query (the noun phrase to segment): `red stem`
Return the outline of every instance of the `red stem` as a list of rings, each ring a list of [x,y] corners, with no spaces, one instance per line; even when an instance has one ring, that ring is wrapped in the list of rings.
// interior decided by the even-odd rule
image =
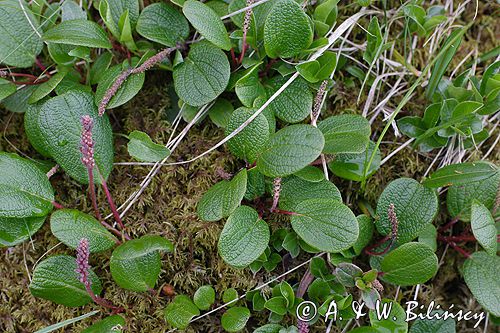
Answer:
[[[364,250],[366,254],[374,256],[379,256],[384,254],[388,252],[391,247],[393,243],[394,238],[389,235],[387,235],[374,244],[367,247]],[[389,240],[391,240],[384,250],[380,252],[372,252],[371,250],[375,249],[383,244]]]
[[[55,201],[52,201],[52,205],[57,209],[64,209],[64,206],[60,204]]]
[[[50,78],[51,76],[49,72],[48,70],[47,72],[47,69],[43,64],[39,58],[36,58],[35,61],[36,64],[42,71],[43,72]]]
[[[87,168],[89,181],[89,187],[88,189],[90,193],[92,203],[96,217],[99,221],[102,221],[97,202],[96,194],[95,189],[93,172],[92,168]]]
[[[239,60],[238,61],[238,65],[242,63],[242,61],[243,61],[247,46],[246,41],[247,35],[247,31],[244,31],[242,44],[242,48]]]
[[[271,212],[285,215],[301,215],[295,212],[288,211],[284,210],[276,209]]]
[[[451,221],[446,224],[442,226],[437,230],[440,232],[442,232],[449,229],[459,221],[459,219],[460,218],[456,217],[451,220]]]
[[[100,297],[96,295],[95,294],[91,288],[90,283],[85,281],[84,285],[87,292],[92,299],[95,303],[109,309],[111,309],[113,313],[120,313],[125,312],[125,309],[121,307],[118,307],[114,305],[108,300]]]
[[[114,217],[121,229],[124,229],[124,225],[115,205],[106,183],[105,178],[100,175],[102,186],[105,192],[107,200],[109,204]]]
[[[232,61],[234,67],[237,67],[237,61],[235,53],[233,48],[232,47],[230,51],[231,55]]]

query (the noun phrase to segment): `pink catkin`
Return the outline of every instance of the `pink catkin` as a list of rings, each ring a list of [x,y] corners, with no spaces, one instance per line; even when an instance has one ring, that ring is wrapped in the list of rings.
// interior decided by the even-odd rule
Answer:
[[[92,136],[93,123],[94,125],[93,119],[89,115],[81,116],[81,122],[83,129],[81,134],[80,149],[82,154],[81,161],[89,170],[93,170],[95,166],[94,151],[94,144]]]
[[[395,241],[397,239],[398,231],[398,224],[399,224],[395,210],[395,207],[393,203],[392,202],[389,206],[388,211],[388,218],[391,224],[391,237],[392,241]]]
[[[79,243],[77,250],[77,255],[76,262],[77,266],[76,270],[75,270],[79,277],[80,282],[84,284],[87,289],[91,287],[91,282],[88,277],[90,269],[89,260],[90,253],[89,248],[89,243],[86,238],[82,238]]]
[[[309,333],[309,326],[306,322],[299,320],[298,321],[297,325],[298,331],[300,333]]]

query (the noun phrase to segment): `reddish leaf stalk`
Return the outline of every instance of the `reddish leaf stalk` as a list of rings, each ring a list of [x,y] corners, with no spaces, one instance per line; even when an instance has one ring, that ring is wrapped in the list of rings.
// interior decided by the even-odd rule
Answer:
[[[375,244],[366,248],[365,249],[365,253],[369,255],[378,256],[383,255],[388,252],[394,243],[397,239],[398,231],[398,226],[399,224],[395,210],[395,207],[393,203],[390,203],[388,210],[388,218],[391,224],[391,233],[383,238]],[[387,240],[391,240],[390,241],[387,246],[380,252],[372,252],[373,249],[376,248],[386,242]]]
[[[291,216],[297,215],[301,215],[295,212],[288,211],[279,209],[276,209],[272,212],[285,215],[293,215]]]
[[[57,209],[64,209],[64,206],[60,204],[55,201],[52,201],[52,205]]]
[[[113,215],[116,221],[122,230],[124,229],[124,225],[120,216],[118,212],[115,204],[112,197],[107,185],[106,181],[102,175],[100,175],[101,180],[101,184],[104,190],[106,197],[111,209]]]
[[[39,68],[40,69],[45,73],[46,76],[50,78],[51,76],[49,72],[48,70],[47,72],[47,69],[43,64],[39,58],[36,58],[35,61],[36,64]]]
[[[106,92],[98,107],[99,114],[101,117],[104,113],[106,108],[110,101],[115,95],[121,86],[127,79],[130,75],[135,74],[142,73],[151,68],[158,63],[162,61],[168,57],[170,53],[182,47],[180,46],[175,46],[177,47],[167,48],[159,52],[147,60],[141,65],[139,67],[127,69],[120,74],[117,78],[113,84]]]
[[[452,228],[459,220],[459,219],[460,218],[456,217],[444,225],[439,228],[438,231],[441,232],[445,231]]]
[[[109,301],[96,295],[93,291],[91,287],[92,282],[89,278],[89,273],[90,269],[89,260],[90,253],[89,248],[89,244],[88,239],[82,238],[79,243],[77,250],[77,255],[76,262],[77,266],[76,270],[75,270],[79,277],[80,282],[84,285],[85,289],[89,295],[95,303],[107,308],[111,309],[115,313],[125,312],[123,308],[115,306]]]

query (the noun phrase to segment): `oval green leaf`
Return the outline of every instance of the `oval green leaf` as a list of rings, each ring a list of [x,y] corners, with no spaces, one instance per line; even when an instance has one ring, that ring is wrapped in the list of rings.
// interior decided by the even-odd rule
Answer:
[[[306,81],[301,78],[297,78],[280,94],[271,102],[267,108],[278,118],[289,123],[296,123],[301,121],[310,115],[313,102],[313,95]],[[267,82],[266,85],[268,96],[269,98],[277,91],[278,91],[287,80],[287,78],[279,76],[276,76]]]
[[[363,117],[359,115],[346,114],[329,117],[318,123],[318,128],[322,131],[325,138],[325,145],[322,152],[329,154],[336,154],[341,153],[358,154],[364,152],[368,147],[371,130],[369,122]]]
[[[129,142],[127,145],[128,152],[131,156],[140,161],[151,162],[158,162],[164,159],[170,155],[170,150],[164,146],[159,144],[154,143],[151,139],[146,133],[139,131],[134,131],[129,134]]]
[[[480,203],[476,200],[473,200],[471,208],[471,223],[473,235],[488,254],[495,256],[497,252],[497,230],[495,225],[495,221],[489,210],[484,205]]]
[[[210,307],[215,301],[215,291],[212,286],[208,285],[207,285],[199,287],[193,296],[193,300],[196,306],[201,310],[208,310]]]
[[[40,217],[32,217],[16,218],[0,217],[0,247],[11,247],[27,240],[40,229],[44,222],[46,217],[42,216]]]
[[[152,41],[160,43],[169,47],[173,47],[177,43],[185,40],[189,34],[189,26],[187,21],[183,15],[175,8],[165,3],[155,3],[146,7],[139,16],[136,29],[140,35]]]
[[[454,185],[462,185],[468,183],[485,179],[491,177],[497,173],[499,169],[493,164],[488,162],[481,161],[477,162],[471,162],[448,165],[432,173],[427,179],[423,181],[423,185],[427,187],[435,188]]]
[[[251,314],[249,309],[245,307],[232,307],[225,312],[222,316],[221,321],[222,326],[226,332],[238,332],[244,329],[248,320],[249,320]]]
[[[185,295],[177,295],[174,299],[170,304],[168,304],[165,310],[165,320],[173,326],[178,329],[184,329],[188,327],[190,320],[194,317],[199,315],[200,311],[189,297]]]
[[[96,48],[103,48],[110,49],[112,46],[103,28],[93,21],[79,19],[77,20],[70,20],[64,21],[46,31],[43,37],[44,41],[60,44],[66,44]]]

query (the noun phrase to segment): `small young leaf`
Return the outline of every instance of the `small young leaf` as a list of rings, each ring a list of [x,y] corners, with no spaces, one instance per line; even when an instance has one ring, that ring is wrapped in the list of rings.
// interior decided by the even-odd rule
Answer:
[[[70,307],[78,307],[90,303],[92,300],[87,292],[76,271],[77,266],[75,258],[67,255],[57,255],[48,258],[37,265],[33,272],[32,280],[29,287],[32,295],[41,298]],[[98,296],[102,289],[100,280],[91,269],[89,273],[89,278],[93,292]]]
[[[301,78],[297,78],[279,95],[269,104],[268,108],[275,116],[284,121],[290,123],[296,123],[302,121],[310,114],[313,102],[313,96],[305,80]],[[266,82],[268,97],[274,94],[287,80],[285,77],[277,76]]]
[[[0,218],[45,217],[52,209],[52,203],[54,200],[54,192],[50,183],[46,176],[34,162],[20,157],[16,154],[0,152]]]
[[[128,151],[131,156],[140,161],[151,162],[158,162],[164,159],[170,155],[170,150],[162,145],[154,143],[151,139],[146,133],[139,131],[134,131],[129,134],[129,142],[127,146]]]
[[[221,322],[223,329],[228,332],[238,332],[244,329],[251,315],[249,309],[245,307],[233,307],[229,309],[222,315]]]
[[[324,80],[328,79],[332,73],[335,69],[337,64],[337,56],[334,52],[326,51],[325,53],[315,60],[305,62],[295,66],[297,70],[301,75],[305,79],[309,82],[314,83]]]
[[[114,246],[117,240],[101,223],[91,216],[74,209],[63,209],[55,211],[51,216],[50,221],[51,230],[55,237],[63,243],[71,248],[76,249],[78,246],[81,239],[86,238],[89,242],[89,249],[91,253],[104,251]]]
[[[432,222],[438,211],[438,197],[433,189],[426,188],[413,179],[407,178],[401,178],[393,181],[386,187],[381,195],[377,204],[377,214],[380,218],[376,223],[377,230],[383,235],[387,235],[391,233],[392,225],[388,215],[389,205],[394,205],[398,223],[398,232],[397,239],[400,244],[410,241],[417,237],[424,228]]]
[[[204,37],[218,47],[227,51],[231,49],[231,43],[226,29],[222,21],[215,11],[205,4],[199,1],[193,0],[187,0],[183,6],[183,13],[196,30]]]
[[[299,124],[301,125],[291,125],[280,130],[271,136],[257,160],[257,166],[260,172],[269,177],[280,177],[292,174],[298,171],[314,161],[320,155],[324,145],[324,138],[320,130],[310,125]]]
[[[246,161],[249,163],[253,163],[267,141],[269,136],[269,126],[266,117],[261,113],[249,124],[233,138],[228,141],[227,144],[233,155]],[[240,107],[233,112],[225,131],[225,134],[228,135],[235,130],[246,121],[255,113],[256,109],[251,109],[244,107]]]
[[[349,208],[337,200],[325,199],[310,199],[299,203],[294,211],[298,215],[292,215],[291,222],[294,231],[309,245],[319,250],[328,252],[337,253],[352,246],[358,238],[359,232],[358,224],[355,216]]]
[[[238,293],[235,288],[230,288],[225,290],[222,296],[222,300],[224,304],[226,304],[230,302],[232,302],[229,306],[236,304],[235,300],[237,300],[239,296],[238,297]]]
[[[27,240],[40,229],[44,222],[46,217],[42,216],[40,217],[32,217],[16,218],[0,217],[0,247],[11,247]]]
[[[310,45],[313,40],[313,33],[309,18],[304,12],[298,3],[292,0],[281,0],[276,3],[267,17],[264,28],[264,44],[267,55],[272,58],[280,57],[285,58],[293,57]]]
[[[254,333],[279,333],[284,327],[278,324],[267,324],[265,325],[255,329],[253,332]]]
[[[153,3],[145,8],[140,15],[136,27],[138,33],[142,36],[152,41],[160,43],[169,47],[175,46],[177,42],[185,41],[189,34],[189,26],[187,21],[183,15],[175,8],[165,3]]]
[[[215,291],[212,286],[208,285],[205,285],[198,288],[193,297],[193,300],[196,306],[201,310],[208,310],[210,307],[215,301]]]
[[[480,244],[489,255],[495,256],[497,252],[497,230],[495,226],[495,222],[489,210],[482,204],[476,200],[473,200],[471,208],[471,221],[472,231],[479,244]]]
[[[110,268],[113,279],[121,288],[139,292],[143,292],[153,288],[158,278],[161,268],[160,251],[172,252],[173,248],[171,242],[160,236],[152,235],[145,235],[140,238],[130,240],[117,247],[113,252],[110,261]]]
[[[375,148],[375,142],[370,141],[366,150],[367,151],[357,154],[338,154],[334,160],[328,163],[328,168],[337,176],[346,179],[361,182],[364,178],[364,170],[367,163]],[[367,173],[366,178],[370,177],[372,175],[379,169],[381,161],[381,155],[379,149],[377,148],[373,161]]]
[[[500,281],[498,278],[500,275],[500,257],[488,255],[487,253],[482,251],[472,254],[465,262],[463,268],[463,273],[464,279],[468,287],[479,303],[489,312],[495,316],[500,316]]]
[[[385,304],[390,311],[388,317],[382,316],[377,316],[376,310],[370,310],[369,314],[370,322],[373,328],[375,328],[378,333],[408,333],[408,322],[406,322],[406,312],[396,301],[384,299],[381,303],[381,308]]]
[[[311,182],[296,176],[290,176],[282,179],[280,196],[279,201],[279,205],[280,209],[288,211],[295,211],[297,205],[308,199],[318,199],[316,198],[327,199],[342,202],[342,198],[339,190],[333,183],[325,179],[319,182]]]
[[[43,37],[44,41],[61,44],[69,44],[79,46],[84,46],[94,48],[103,48],[110,49],[112,46],[103,28],[93,21],[79,19],[75,20],[64,21],[44,33]]]
[[[173,75],[175,90],[180,98],[189,105],[196,106],[201,106],[213,100],[224,91],[229,81],[230,73],[230,67],[229,62],[226,56],[222,51],[212,44],[206,41],[202,41],[191,46],[188,57],[181,63],[174,68]],[[197,3],[199,1],[189,0],[189,2]]]
[[[92,85],[96,84],[101,81],[101,80],[104,76],[107,69],[108,69],[112,62],[113,58],[113,54],[110,52],[103,52],[102,54],[97,57],[91,67],[90,72],[90,84]]]
[[[272,312],[282,316],[286,314],[287,312],[287,307],[286,300],[285,298],[281,296],[276,296],[278,297],[273,297],[266,301],[265,306],[265,308],[271,311]]]
[[[410,242],[402,245],[389,253],[384,257],[381,263],[381,268],[384,273],[383,279],[391,283],[402,286],[410,286],[425,283],[435,275],[438,269],[438,259],[431,248],[426,244],[414,242]]]
[[[370,124],[363,116],[345,114],[330,117],[318,123],[318,128],[322,131],[325,138],[325,145],[322,152],[329,154],[348,153],[355,154],[364,152],[367,148],[371,131]]]
[[[480,161],[478,162],[468,162],[449,165],[439,169],[430,175],[427,179],[423,181],[423,185],[427,187],[435,188],[454,185],[462,185],[464,184],[482,180],[491,177],[497,173],[499,169],[493,164],[488,162]]]
[[[121,333],[123,329],[124,329],[126,325],[126,321],[122,316],[118,315],[112,315],[101,320],[87,328],[80,333]]]
[[[200,311],[187,295],[177,295],[174,299],[170,304],[168,304],[165,310],[165,320],[173,326],[178,329],[184,329],[188,327],[190,320],[194,317],[199,315]]]
[[[216,184],[205,193],[198,203],[197,208],[197,212],[200,219],[206,221],[217,221],[232,214],[233,212],[240,204],[246,191],[247,175],[246,169],[242,169],[231,181],[224,180]]]
[[[270,237],[269,228],[265,221],[261,220],[258,214],[253,208],[246,206],[239,206],[231,215],[226,222],[219,238],[218,247],[219,253],[226,263],[237,268],[242,268],[247,266],[258,258],[264,252],[268,245]]]

